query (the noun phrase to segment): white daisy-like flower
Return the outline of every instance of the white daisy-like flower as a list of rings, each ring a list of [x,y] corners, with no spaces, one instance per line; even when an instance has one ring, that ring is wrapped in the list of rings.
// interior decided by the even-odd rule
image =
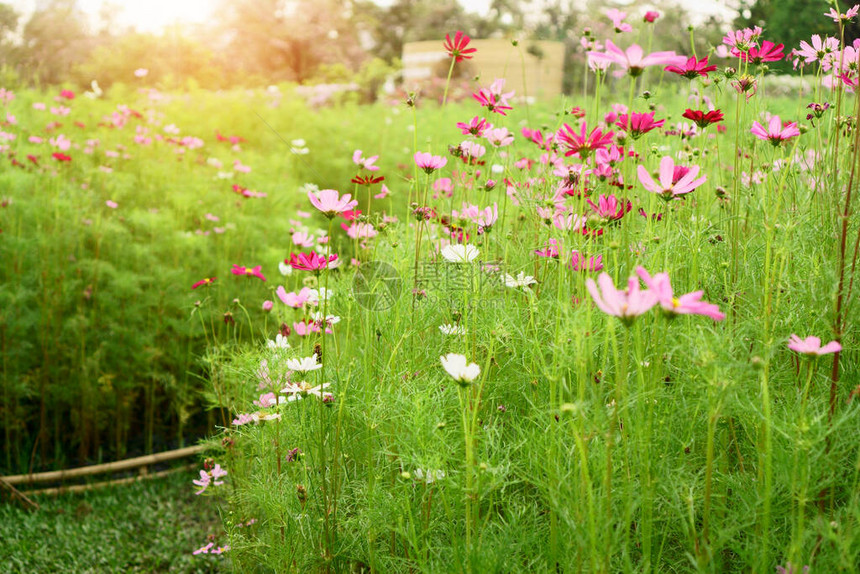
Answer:
[[[441,362],[443,367],[453,379],[460,383],[472,383],[480,374],[480,367],[474,363],[467,364],[467,360],[465,356],[453,353],[448,354],[440,357]]]
[[[440,252],[443,258],[450,262],[457,263],[467,263],[472,261],[479,256],[479,249],[473,245],[465,244],[455,244],[444,247]]]
[[[464,327],[460,325],[444,324],[439,326],[441,332],[446,335],[464,335],[466,331]]]
[[[504,279],[506,286],[513,288],[526,287],[533,284],[538,283],[533,276],[527,276],[524,272],[520,272],[516,277],[514,277],[508,274],[504,274]]]
[[[291,347],[286,336],[285,338],[282,334],[278,333],[275,340],[269,340],[267,343],[269,349],[288,349]]]
[[[329,325],[333,325],[340,322],[341,318],[339,316],[331,315],[326,315],[326,323]],[[312,318],[317,324],[321,324],[323,320],[323,316],[322,313],[317,311],[317,312],[312,313]]]
[[[322,368],[322,364],[317,362],[317,355],[315,354],[309,357],[298,359],[287,359],[287,368],[293,371],[302,372],[308,372]]]
[[[319,305],[320,301],[323,300],[327,301],[331,300],[332,291],[323,287],[317,289],[310,289],[309,297],[308,298],[308,302],[314,305]]]
[[[280,261],[278,265],[279,270],[282,275],[284,276],[288,276],[292,274],[293,270],[293,268],[282,261]]]
[[[426,472],[422,469],[417,469],[413,472],[416,481],[421,482],[425,482],[429,484],[441,479],[445,478],[446,474],[443,470],[427,470]]]
[[[312,387],[307,381],[302,381],[297,383],[290,383],[283,389],[279,392],[290,395],[285,399],[289,402],[300,400],[305,396],[310,395],[314,395],[322,399],[333,394],[329,392],[324,392],[325,388],[329,387],[331,383],[325,383]]]

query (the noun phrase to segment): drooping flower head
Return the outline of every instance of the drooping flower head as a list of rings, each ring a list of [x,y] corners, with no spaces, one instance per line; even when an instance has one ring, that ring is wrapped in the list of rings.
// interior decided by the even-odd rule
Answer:
[[[506,116],[506,111],[514,109],[509,104],[508,99],[514,96],[515,91],[503,92],[505,81],[504,79],[496,79],[489,88],[483,88],[473,94],[473,98],[490,111]]]
[[[631,25],[622,21],[627,17],[627,13],[614,8],[606,11],[605,14],[612,22],[616,33],[629,32],[633,29]]]

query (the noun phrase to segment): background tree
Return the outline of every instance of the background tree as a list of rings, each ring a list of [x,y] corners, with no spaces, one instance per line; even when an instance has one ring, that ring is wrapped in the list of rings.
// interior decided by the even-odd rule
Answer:
[[[80,9],[75,0],[50,0],[39,5],[24,27],[19,70],[28,72],[34,81],[45,83],[60,83],[68,78],[68,71],[87,57],[93,45],[88,29],[86,16]]]

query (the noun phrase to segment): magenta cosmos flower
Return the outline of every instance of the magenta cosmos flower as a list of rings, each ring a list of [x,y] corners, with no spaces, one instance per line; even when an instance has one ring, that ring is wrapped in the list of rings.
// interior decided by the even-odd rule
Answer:
[[[801,339],[798,335],[792,333],[788,344],[788,348],[798,353],[813,357],[817,357],[826,354],[836,353],[842,350],[841,344],[837,341],[831,341],[822,347],[820,338],[814,336],[810,336],[805,339]]]
[[[416,152],[414,155],[414,160],[417,166],[427,173],[428,175],[435,171],[444,167],[447,163],[447,159],[440,156],[435,156],[428,152]]]
[[[617,317],[629,326],[635,318],[647,312],[658,302],[654,293],[650,291],[641,291],[637,277],[628,278],[628,286],[626,290],[620,290],[616,289],[610,276],[606,273],[601,273],[596,282],[589,277],[586,281],[586,286],[598,308],[603,312]]]
[[[307,254],[302,253],[296,254],[292,253],[290,259],[286,259],[285,263],[298,270],[321,271],[339,258],[335,253],[327,257],[321,256],[315,252]]]
[[[751,47],[747,52],[741,52],[739,57],[744,61],[757,65],[766,62],[778,61],[784,58],[783,50],[784,46],[782,43],[776,44],[767,40],[763,40],[760,47]]]
[[[333,218],[336,214],[340,214],[350,210],[358,205],[358,200],[351,200],[351,194],[345,194],[341,197],[336,190],[329,189],[319,190],[318,195],[311,191],[308,192],[309,199],[313,206],[323,213],[329,218]]]
[[[627,132],[634,140],[639,138],[642,135],[656,128],[663,127],[665,120],[659,120],[655,121],[655,112],[645,113],[638,113],[634,112],[631,114],[621,114],[615,124],[618,128]]]
[[[670,316],[682,314],[693,314],[707,316],[717,321],[723,320],[726,316],[719,311],[719,306],[701,300],[703,294],[701,290],[689,293],[675,298],[668,274],[664,272],[659,273],[652,277],[642,266],[636,267],[636,272],[649,289],[649,292],[653,292],[658,302],[665,312]]]
[[[663,199],[667,201],[691,192],[706,181],[706,176],[695,179],[700,170],[700,166],[693,166],[675,182],[674,180],[675,170],[674,159],[670,156],[664,156],[660,163],[658,182],[654,181],[644,166],[640,165],[637,169],[638,179],[647,190],[657,194]]]
[[[772,145],[777,146],[784,141],[801,134],[796,122],[788,122],[784,127],[779,116],[774,115],[770,118],[767,129],[755,120],[751,129],[751,133],[761,140],[769,141]]]
[[[612,142],[614,132],[603,133],[600,128],[595,127],[586,135],[587,125],[583,122],[580,127],[580,132],[577,134],[571,126],[565,123],[558,131],[555,139],[569,150],[565,152],[565,156],[577,155],[584,160],[593,152],[599,149],[603,149]]]
[[[688,79],[692,80],[700,76],[707,77],[709,72],[716,71],[717,65],[709,65],[707,56],[697,61],[695,57],[691,57],[682,65],[671,65],[664,68],[665,71],[675,73]]]
[[[653,11],[647,11],[644,15],[643,20],[644,22],[649,23],[654,23],[660,16],[659,12]]]
[[[448,53],[449,57],[454,58],[457,63],[458,63],[466,59],[472,59],[472,54],[476,52],[476,48],[466,48],[472,39],[461,31],[457,31],[452,41],[450,34],[446,34],[446,40],[444,44],[444,48]]]
[[[629,74],[634,77],[639,76],[645,67],[657,65],[663,66],[674,65],[684,65],[686,58],[678,55],[673,51],[667,51],[655,52],[646,56],[642,48],[636,44],[631,45],[627,50],[623,50],[614,44],[611,40],[606,40],[606,52],[588,51],[588,59],[598,64],[617,64]]]
[[[503,92],[505,81],[504,79],[496,79],[489,88],[483,88],[473,94],[473,98],[490,111],[506,116],[506,111],[514,109],[509,104],[508,99],[514,96],[515,91]]]
[[[260,279],[265,282],[266,280],[265,276],[262,274],[260,265],[254,267],[250,269],[233,263],[233,267],[231,271],[232,274],[242,276],[251,276],[256,277]]]
[[[212,276],[211,278],[207,277],[194,283],[191,288],[194,290],[202,286],[208,286],[212,284],[217,278]]]

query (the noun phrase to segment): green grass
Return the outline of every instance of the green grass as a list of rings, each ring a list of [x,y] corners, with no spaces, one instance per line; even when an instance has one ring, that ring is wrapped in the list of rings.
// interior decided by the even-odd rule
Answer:
[[[223,556],[193,556],[191,552],[205,544],[208,535],[222,533],[219,514],[214,507],[204,504],[193,493],[193,471],[184,471],[168,477],[58,497],[34,496],[41,508],[35,511],[25,510],[12,501],[0,505],[0,562],[3,572],[13,573],[54,572],[85,573],[129,572],[142,573],[170,572],[181,573],[215,573],[229,570]]]

